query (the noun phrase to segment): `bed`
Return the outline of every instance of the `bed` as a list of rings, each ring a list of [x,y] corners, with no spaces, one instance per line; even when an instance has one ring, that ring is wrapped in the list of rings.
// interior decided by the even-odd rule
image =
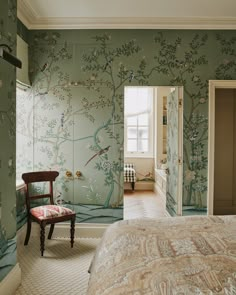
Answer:
[[[90,276],[87,295],[142,295],[150,295],[157,294],[166,295],[177,294],[181,295],[200,294],[236,294],[236,216],[192,216],[190,217],[167,217],[156,219],[136,219],[119,221],[108,227],[98,247],[90,268]]]

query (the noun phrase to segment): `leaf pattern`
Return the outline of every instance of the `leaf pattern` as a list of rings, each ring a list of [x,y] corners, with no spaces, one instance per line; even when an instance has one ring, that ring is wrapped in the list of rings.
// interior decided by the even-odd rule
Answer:
[[[23,140],[23,153],[17,157],[17,174],[19,179],[22,172],[34,169],[58,169],[61,176],[57,184],[55,197],[70,206],[75,206],[78,221],[111,222],[122,218],[123,188],[123,92],[124,85],[184,85],[184,155],[183,196],[184,214],[206,213],[207,171],[208,79],[236,79],[235,68],[236,39],[234,31],[193,31],[117,30],[105,31],[85,31],[35,31],[27,32],[30,43],[30,77],[33,87],[18,98],[21,106],[17,120],[17,133]],[[0,191],[0,212],[5,209],[6,200],[10,209],[6,217],[0,216],[0,242],[2,251],[0,263],[11,245],[7,237],[16,235],[15,221],[17,217],[18,226],[24,222],[25,214],[23,194],[15,207],[15,70],[4,61],[0,59],[0,127],[1,145],[0,168],[1,182],[6,184]],[[1,5],[0,18],[0,41],[9,45],[16,53],[16,0],[8,0]],[[83,180],[75,179],[73,185],[64,175],[68,168],[72,169],[72,161],[80,168],[95,153],[108,145],[112,146],[109,152],[101,155],[94,160],[93,164],[83,171],[84,176]],[[0,271],[0,278],[4,277],[15,262],[7,261]],[[26,29],[19,25],[18,31],[22,31],[20,35],[26,35]],[[16,258],[14,246],[10,255],[13,260]],[[12,188],[6,195],[6,187]],[[73,190],[77,194],[71,198]],[[33,148],[36,155],[33,159]]]
[[[144,31],[102,31],[81,32],[80,38],[77,42],[79,32],[55,31],[30,31],[30,77],[33,87],[24,97],[32,98],[33,104],[28,109],[28,123],[34,118],[34,128],[33,133],[29,127],[23,129],[28,139],[29,150],[34,148],[35,156],[28,166],[21,163],[18,168],[19,174],[32,164],[34,169],[57,169],[61,173],[56,188],[56,197],[60,195],[64,204],[85,212],[84,218],[78,213],[77,220],[94,220],[106,210],[112,223],[115,213],[118,218],[122,219],[123,189],[123,113],[124,109],[123,100],[124,87],[128,85],[167,85],[184,86],[184,160],[183,187],[183,214],[206,213],[207,199],[207,142],[208,118],[207,114],[208,94],[208,80],[218,77],[234,77],[235,73],[233,63],[224,68],[223,64],[230,56],[233,60],[235,45],[235,38],[233,32],[222,35],[221,31]],[[67,179],[65,175],[67,170],[74,172],[79,169],[84,177]],[[106,153],[100,152],[110,145]],[[220,59],[215,57],[224,55]]]

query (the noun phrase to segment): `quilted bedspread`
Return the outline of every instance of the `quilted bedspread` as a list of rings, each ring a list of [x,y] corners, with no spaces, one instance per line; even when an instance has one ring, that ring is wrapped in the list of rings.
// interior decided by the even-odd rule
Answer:
[[[176,217],[153,219],[137,219],[120,221],[113,224],[106,231],[93,259],[87,295],[116,295],[126,294],[139,295],[143,294],[148,295],[159,294],[164,295],[179,294],[224,294],[231,295],[236,294],[236,216],[192,216],[190,217]]]

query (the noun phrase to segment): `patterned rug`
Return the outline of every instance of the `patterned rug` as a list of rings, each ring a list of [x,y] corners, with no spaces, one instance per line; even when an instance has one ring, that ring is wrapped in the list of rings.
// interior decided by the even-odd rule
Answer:
[[[34,295],[73,295],[77,294],[82,295],[86,295],[89,276],[88,272],[87,272],[96,247],[101,239],[89,238],[83,238],[75,239],[74,248],[70,249],[70,243],[69,239],[61,238],[55,238],[51,240],[47,240],[44,254],[44,258],[40,256],[39,243],[39,237],[31,237],[28,246],[24,246],[22,240],[18,242],[18,259],[22,273],[22,283],[16,292],[16,295],[21,295],[25,294]]]

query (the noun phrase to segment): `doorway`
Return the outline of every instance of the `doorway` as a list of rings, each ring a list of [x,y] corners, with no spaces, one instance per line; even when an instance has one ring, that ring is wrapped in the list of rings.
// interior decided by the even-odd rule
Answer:
[[[236,81],[215,80],[213,81],[209,81],[209,131],[208,154],[208,215],[223,215],[236,214],[236,184],[235,180],[236,176]]]
[[[125,87],[125,128],[124,133],[125,137],[124,146],[124,162],[134,164],[137,181],[135,185],[135,191],[142,190],[140,191],[150,190],[155,192],[158,196],[162,196],[166,211],[173,216],[182,214],[182,163],[183,129],[183,88],[172,86],[162,86],[154,87],[148,86]],[[146,89],[147,97],[143,97]],[[144,100],[148,102],[148,106],[144,104]],[[125,183],[124,188],[130,187]],[[143,103],[143,109],[139,109]],[[147,98],[151,96],[151,101]],[[147,122],[151,123],[147,126]]]

